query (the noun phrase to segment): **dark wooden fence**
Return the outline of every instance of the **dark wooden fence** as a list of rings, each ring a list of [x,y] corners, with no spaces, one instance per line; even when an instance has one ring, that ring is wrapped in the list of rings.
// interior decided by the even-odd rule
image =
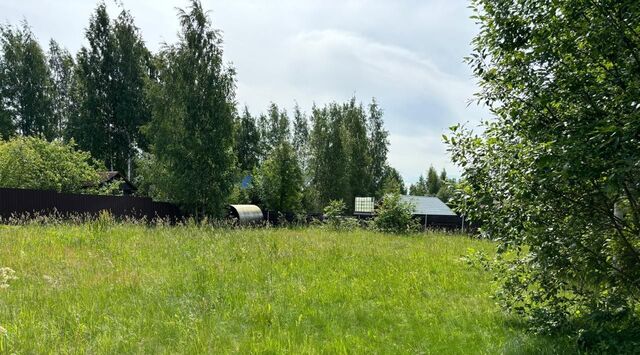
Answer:
[[[0,188],[0,217],[7,219],[13,216],[16,217],[35,214],[44,215],[51,215],[55,214],[63,216],[76,215],[95,215],[104,210],[109,211],[114,217],[121,218],[129,217],[134,218],[145,218],[149,220],[156,218],[168,219],[174,221],[181,219],[183,215],[178,207],[170,203],[154,202],[151,198],[124,196],[109,196],[62,193],[51,191],[22,189]]]
[[[426,220],[426,228],[447,229],[460,229],[462,226],[462,218],[458,216],[438,215],[431,215],[427,216],[422,215],[414,217],[419,220],[420,225],[424,227],[425,225],[425,218]]]

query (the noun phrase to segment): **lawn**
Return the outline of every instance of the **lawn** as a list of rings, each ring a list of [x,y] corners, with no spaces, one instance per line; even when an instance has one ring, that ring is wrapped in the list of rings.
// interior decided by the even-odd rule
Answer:
[[[394,236],[365,231],[335,232],[318,228],[237,230],[203,227],[148,227],[140,225],[95,223],[86,225],[20,226],[0,226],[0,267],[11,267],[19,278],[0,291],[0,325],[7,331],[0,335],[0,352],[37,353],[383,353],[471,354],[572,352],[568,347],[553,344],[560,341],[530,336],[503,315],[491,299],[490,277],[482,271],[470,268],[461,258],[471,249],[492,252],[493,244],[462,236],[431,234],[411,236]]]

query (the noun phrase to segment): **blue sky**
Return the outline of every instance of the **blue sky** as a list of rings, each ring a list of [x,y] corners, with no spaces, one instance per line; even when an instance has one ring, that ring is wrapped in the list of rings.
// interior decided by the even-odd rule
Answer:
[[[213,24],[224,32],[225,56],[236,67],[238,84],[237,98],[240,105],[247,104],[253,113],[263,112],[271,101],[290,110],[296,101],[308,112],[313,102],[321,105],[332,100],[343,101],[354,95],[366,103],[375,96],[385,111],[386,126],[390,132],[390,163],[400,171],[407,183],[413,182],[431,164],[440,169],[444,167],[455,177],[460,172],[450,161],[440,137],[451,125],[460,122],[474,128],[481,119],[489,118],[487,110],[469,102],[477,88],[463,57],[470,53],[470,42],[477,30],[466,0],[344,0],[340,1],[268,0],[202,0],[203,6],[210,10]],[[53,38],[73,52],[77,51],[84,43],[84,29],[96,4],[95,0],[1,0],[0,5],[0,21],[14,24],[23,19],[28,21],[42,44]],[[178,28],[175,8],[187,6],[186,0],[122,0],[124,7],[131,11],[149,48],[156,50],[165,42],[174,42]],[[118,9],[113,0],[107,0],[112,16],[117,15]]]

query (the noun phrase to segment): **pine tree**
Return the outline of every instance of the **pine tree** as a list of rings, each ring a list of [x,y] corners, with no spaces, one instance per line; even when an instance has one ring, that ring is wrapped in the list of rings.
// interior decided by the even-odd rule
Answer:
[[[2,136],[6,137],[16,133],[27,136],[41,136],[49,140],[53,139],[55,135],[51,95],[52,91],[52,80],[45,54],[33,34],[27,23],[23,22],[20,27],[4,26],[0,28],[0,45],[2,56],[0,60],[0,94],[2,106],[0,114],[0,127]]]
[[[401,175],[395,168],[385,165],[383,177],[382,182],[382,196],[389,194],[398,194],[403,195],[407,193],[404,183],[403,179]]]
[[[157,162],[166,174],[161,179],[160,189],[166,192],[167,196],[192,211],[196,217],[204,215],[221,216],[235,178],[235,164],[233,130],[235,107],[235,70],[223,63],[222,38],[220,32],[212,28],[210,21],[198,0],[192,0],[188,10],[179,10],[180,28],[178,44],[164,46],[161,54],[163,65],[159,70],[159,80],[150,91],[153,102],[153,118],[147,130]]]
[[[427,184],[425,179],[423,175],[420,175],[419,179],[416,183],[411,185],[409,190],[409,194],[415,196],[427,196]]]
[[[436,196],[439,190],[440,190],[441,184],[440,178],[437,173],[434,167],[430,166],[427,173],[426,187],[427,191],[426,192],[428,196]]]

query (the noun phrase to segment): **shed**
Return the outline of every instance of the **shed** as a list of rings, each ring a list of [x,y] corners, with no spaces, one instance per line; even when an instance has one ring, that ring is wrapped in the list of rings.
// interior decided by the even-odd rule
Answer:
[[[401,201],[411,203],[414,207],[413,215],[420,218],[421,224],[425,227],[430,226],[452,228],[462,227],[462,219],[443,202],[438,197],[420,196],[401,196]]]
[[[254,205],[242,204],[235,205],[229,205],[229,216],[232,218],[237,220],[239,225],[244,225],[261,222],[264,218],[262,210],[258,206]]]
[[[137,187],[122,174],[117,171],[108,171],[99,173],[100,179],[97,184],[91,183],[85,184],[84,188],[102,188],[110,184],[115,182],[119,182],[118,186],[118,190],[125,196],[133,195],[137,191]]]
[[[401,196],[401,201],[411,203],[414,207],[414,215],[433,215],[456,216],[456,213],[451,210],[448,206],[437,197],[421,196]]]

